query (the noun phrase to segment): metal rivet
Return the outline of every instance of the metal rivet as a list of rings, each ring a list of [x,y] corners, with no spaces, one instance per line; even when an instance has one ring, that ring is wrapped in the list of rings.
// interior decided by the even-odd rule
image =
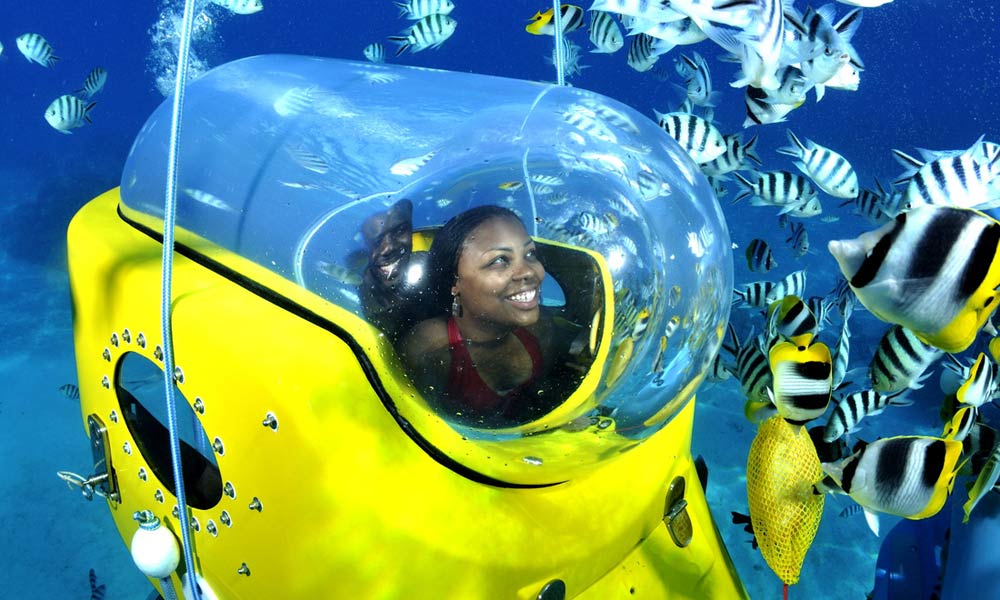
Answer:
[[[164,497],[162,491],[159,489],[157,489],[154,494],[154,499],[160,503],[164,503]]]
[[[234,487],[232,483],[227,481],[224,486],[224,494],[231,498],[235,500],[236,494]]]
[[[268,412],[263,422],[263,426],[268,427],[275,431],[278,429],[278,422],[274,414],[270,412]]]
[[[203,401],[200,397],[196,397],[196,398],[193,404],[194,410],[200,414],[204,414],[205,410],[205,406]]]
[[[180,367],[175,367],[174,372],[174,379],[176,383],[180,384],[184,384],[184,377],[183,372]]]
[[[108,362],[112,361],[111,360],[111,354],[109,349],[108,348],[104,348],[102,355],[102,357]]]
[[[175,504],[172,508],[171,513],[174,518],[179,518],[179,510],[177,505]]]
[[[121,336],[123,340],[127,343],[131,343],[131,335],[128,329],[124,329]]]
[[[110,420],[114,423],[118,423],[118,416],[116,411],[112,410],[109,416]]]
[[[241,575],[250,576],[250,570],[246,563],[242,563],[240,567],[237,571],[237,573]]]
[[[230,514],[224,509],[220,515],[220,522],[228,527],[232,527],[232,520]]]
[[[212,520],[208,520],[206,527],[206,530],[215,538],[218,534],[218,530],[215,524]]]
[[[146,346],[146,339],[143,333],[141,332],[140,332],[137,337],[137,345],[141,348],[145,348]]]
[[[117,333],[112,333],[110,340],[111,344],[116,347],[120,346],[119,345],[119,339]]]
[[[262,512],[262,504],[258,498],[254,497],[250,503],[249,508],[258,512]]]
[[[102,379],[101,385],[106,389],[110,389],[110,380],[109,378],[106,374]]]
[[[164,356],[162,348],[159,344],[154,348],[154,352],[153,354],[155,359],[160,362],[164,361]]]
[[[536,597],[539,600],[563,600],[566,596],[566,587],[564,582],[558,578],[547,583],[540,591]]]
[[[143,481],[147,481],[147,474],[144,468],[140,467],[138,474],[139,479]]]
[[[195,532],[199,532],[200,530],[200,525],[198,520],[197,517],[191,516],[190,519],[191,527]]]
[[[131,455],[132,451],[130,443],[126,440],[123,444],[123,450],[127,455]]]
[[[222,440],[217,436],[213,441],[212,446],[215,452],[221,456],[224,456],[225,452],[224,446]]]

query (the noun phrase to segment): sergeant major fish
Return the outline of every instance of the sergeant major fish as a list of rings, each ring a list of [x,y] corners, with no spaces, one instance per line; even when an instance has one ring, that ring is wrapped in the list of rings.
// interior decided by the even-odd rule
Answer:
[[[777,152],[800,159],[794,163],[798,169],[809,177],[822,191],[839,198],[855,198],[858,193],[858,182],[856,173],[850,163],[839,154],[808,139],[804,145],[791,130],[787,130],[788,136],[793,145],[789,147],[778,148]]]
[[[102,90],[107,80],[108,75],[106,70],[99,66],[93,69],[86,77],[82,88],[73,93],[83,100],[90,99]]]
[[[914,403],[904,397],[905,390],[886,394],[870,389],[853,393],[840,400],[834,409],[825,427],[823,438],[825,442],[832,442],[844,435],[855,432],[859,424],[865,417],[878,415],[889,406],[908,406]]]
[[[389,40],[399,44],[396,55],[400,55],[408,49],[412,52],[417,52],[429,48],[438,48],[454,33],[457,27],[457,21],[446,15],[432,14],[417,21],[408,29],[396,36],[389,36]]]
[[[366,59],[373,63],[383,63],[385,58],[385,47],[380,43],[376,42],[368,45],[364,48],[363,53]]]
[[[592,11],[591,22],[589,32],[589,39],[595,47],[590,51],[594,53],[612,53],[616,52],[624,46],[624,40],[618,24],[612,14],[604,11]]]
[[[697,164],[702,164],[712,161],[726,151],[726,143],[720,131],[707,120],[688,113],[659,113],[654,111],[660,127],[670,135],[691,157]]]
[[[55,129],[61,133],[70,134],[72,129],[81,127],[86,123],[92,123],[89,113],[96,104],[92,102],[88,104],[75,96],[69,95],[63,95],[52,102],[46,110],[44,116],[46,121]]]
[[[52,67],[60,58],[54,54],[53,48],[46,39],[39,34],[35,33],[26,33],[16,37],[16,44],[19,50],[29,62],[33,62],[46,67]]]
[[[454,10],[455,6],[451,0],[407,0],[404,2],[397,2],[394,4],[401,10],[399,16],[411,20],[418,20],[433,14],[449,15]]]

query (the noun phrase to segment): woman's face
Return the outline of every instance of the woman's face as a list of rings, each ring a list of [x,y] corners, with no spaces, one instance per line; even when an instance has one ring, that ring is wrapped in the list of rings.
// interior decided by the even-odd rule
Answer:
[[[467,236],[459,257],[456,282],[452,289],[453,294],[458,293],[463,310],[463,319],[477,321],[484,325],[525,326],[534,324],[539,318],[540,285],[545,276],[545,271],[536,253],[535,245],[520,222],[509,218],[497,217],[483,222]]]

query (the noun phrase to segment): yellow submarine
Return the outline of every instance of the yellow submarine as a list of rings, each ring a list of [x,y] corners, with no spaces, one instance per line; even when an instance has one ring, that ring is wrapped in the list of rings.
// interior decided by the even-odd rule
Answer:
[[[166,598],[195,581],[203,598],[738,598],[746,595],[709,510],[690,449],[696,390],[719,347],[728,316],[732,274],[729,236],[717,201],[695,165],[654,123],[621,103],[582,89],[472,74],[287,55],[245,58],[214,69],[186,87],[179,148],[169,101],[154,112],[135,140],[118,187],[85,204],[68,227],[68,247],[82,416],[95,461],[84,487],[104,498],[126,546],[147,552],[143,534],[155,530],[168,546],[161,572],[147,576]],[[415,387],[397,354],[394,304],[373,294],[374,246],[384,224],[402,214],[408,245],[405,293],[419,305],[430,277],[420,261],[439,227],[456,214],[484,203],[505,206],[521,216],[548,272],[541,302],[578,341],[564,359],[567,375],[546,388],[545,410],[523,420],[497,425],[464,420]],[[163,203],[171,178],[176,176],[176,208]],[[174,252],[163,252],[167,217]]]

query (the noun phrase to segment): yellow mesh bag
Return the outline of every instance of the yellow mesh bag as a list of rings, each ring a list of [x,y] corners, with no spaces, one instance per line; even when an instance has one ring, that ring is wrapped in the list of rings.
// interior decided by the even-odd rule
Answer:
[[[822,470],[814,445],[804,427],[793,426],[778,415],[762,423],[750,449],[747,466],[747,489],[751,522],[762,555],[773,572],[787,585],[797,584],[805,556],[814,539],[823,512],[824,494],[813,494],[813,485],[823,478]]]

